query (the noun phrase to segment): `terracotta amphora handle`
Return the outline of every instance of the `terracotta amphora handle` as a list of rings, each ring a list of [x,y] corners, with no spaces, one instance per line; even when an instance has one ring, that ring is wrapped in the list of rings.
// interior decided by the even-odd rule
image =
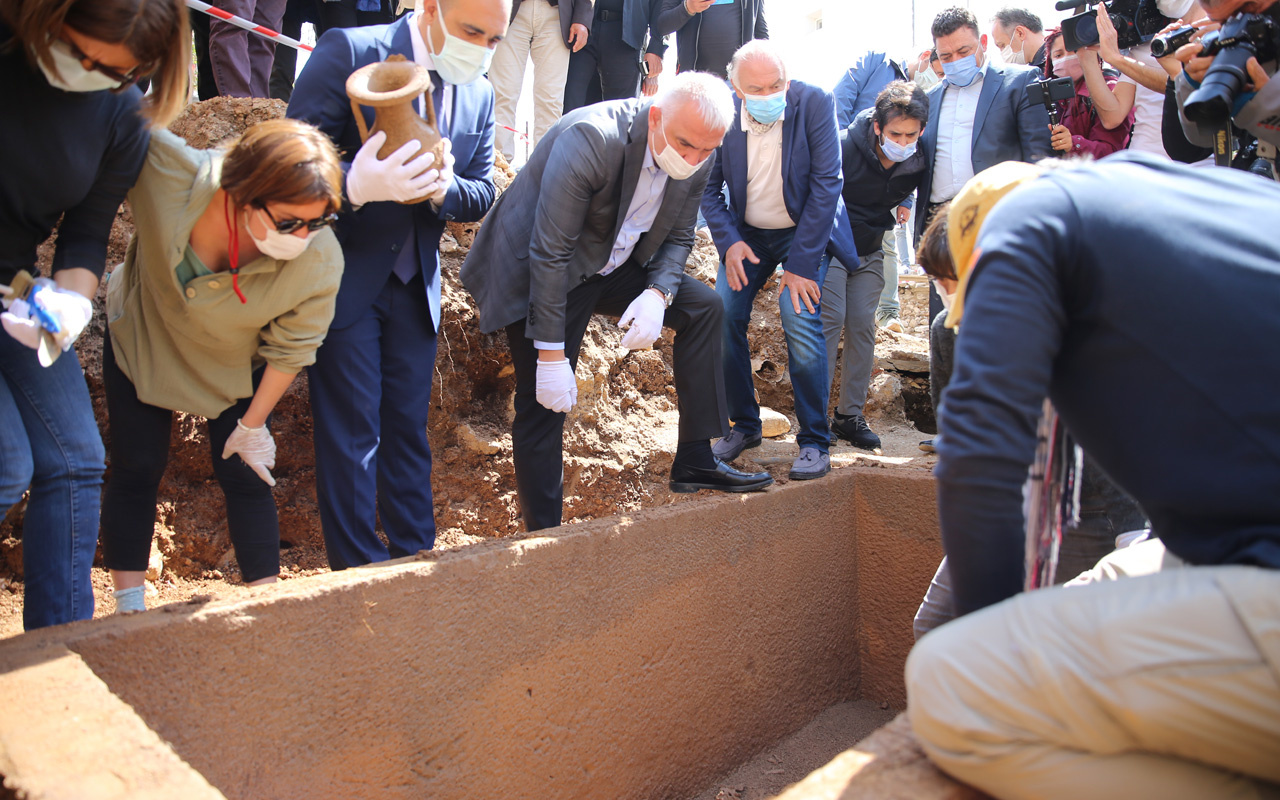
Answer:
[[[370,134],[359,104],[353,97],[350,102],[362,143],[368,140]]]
[[[425,117],[427,124],[433,128],[443,137],[444,133],[439,127],[437,123],[436,114],[433,97],[434,91],[434,83],[428,73],[427,80],[427,84],[424,91],[422,103],[426,113]],[[443,101],[443,92],[442,94],[442,103]]]

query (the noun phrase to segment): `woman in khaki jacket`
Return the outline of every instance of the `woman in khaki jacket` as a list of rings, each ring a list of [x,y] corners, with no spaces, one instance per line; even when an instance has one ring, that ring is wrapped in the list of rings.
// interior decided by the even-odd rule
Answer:
[[[118,611],[143,610],[143,582],[153,534],[157,491],[167,462],[172,411],[196,414],[208,418],[214,472],[225,495],[229,532],[244,581],[250,586],[275,581],[279,570],[279,527],[272,491],[275,445],[266,424],[270,413],[300,370],[312,362],[330,324],[343,267],[342,251],[331,229],[341,202],[342,176],[336,151],[327,136],[306,123],[281,118],[253,126],[226,152],[195,150],[165,130],[153,135],[144,170],[129,197],[137,230],[123,263],[110,277],[107,300],[109,335],[104,341],[103,370],[111,432],[111,476],[104,493],[101,532],[106,567],[112,572]]]

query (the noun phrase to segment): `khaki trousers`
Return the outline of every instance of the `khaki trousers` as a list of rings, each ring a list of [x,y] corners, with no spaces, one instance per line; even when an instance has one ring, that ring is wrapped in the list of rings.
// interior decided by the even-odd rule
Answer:
[[[1091,577],[1102,582],[1041,590],[1019,596],[936,629],[919,641],[906,666],[910,721],[927,754],[942,770],[998,798],[1179,799],[1280,798],[1280,773],[1280,571],[1239,566],[1174,568],[1157,541],[1122,550],[1102,561]]]
[[[488,75],[495,92],[496,147],[510,163],[515,157],[515,134],[503,127],[515,128],[518,102],[523,86],[526,65],[531,56],[534,65],[533,88],[534,133],[532,147],[562,116],[564,93],[571,53],[562,36],[559,11],[545,0],[524,0],[509,27],[505,38],[497,45]]]

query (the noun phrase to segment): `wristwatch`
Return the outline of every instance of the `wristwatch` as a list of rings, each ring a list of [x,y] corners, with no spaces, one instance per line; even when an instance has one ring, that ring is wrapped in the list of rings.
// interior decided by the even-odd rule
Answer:
[[[674,298],[674,295],[666,290],[662,287],[656,284],[649,284],[645,289],[653,289],[663,296],[664,308],[670,308]]]

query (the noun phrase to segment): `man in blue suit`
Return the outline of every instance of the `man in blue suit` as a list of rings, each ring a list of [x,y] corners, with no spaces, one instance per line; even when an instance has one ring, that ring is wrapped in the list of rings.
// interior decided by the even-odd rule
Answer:
[[[287,114],[311,122],[330,135],[344,155],[346,201],[337,230],[347,260],[332,326],[309,373],[317,468],[317,496],[329,563],[334,570],[409,555],[434,546],[435,532],[430,476],[432,460],[426,430],[440,318],[439,242],[446,220],[479,221],[494,202],[496,191],[492,179],[494,134],[493,89],[482,76],[510,17],[510,0],[421,0],[418,11],[389,25],[330,30],[322,37],[299,78]],[[413,141],[381,161],[376,156],[385,138],[380,131],[362,145],[344,82],[355,69],[400,54],[432,70],[434,109],[450,152],[439,165]],[[384,546],[375,533],[375,513],[390,543]],[[372,109],[365,108],[366,123],[373,125]],[[402,203],[424,197],[429,200],[411,205]]]
[[[1034,162],[1054,154],[1050,143],[1048,115],[1043,105],[1031,103],[1026,87],[1040,77],[1038,71],[1028,66],[991,63],[986,57],[987,35],[981,34],[976,16],[967,9],[955,7],[940,12],[932,23],[932,37],[946,76],[943,82],[929,91],[929,119],[919,143],[928,165],[918,196],[916,235],[917,242],[937,207],[953,198],[970,178],[988,168],[1006,161]],[[930,308],[931,320],[942,308],[940,298],[931,289]]]
[[[730,79],[735,89],[738,118],[725,136],[703,195],[702,210],[721,258],[716,287],[725,307],[723,367],[732,431],[712,448],[717,458],[727,462],[762,442],[761,421],[754,390],[746,332],[755,296],[781,263],[780,312],[788,347],[789,369],[800,430],[796,439],[801,451],[789,475],[796,480],[818,478],[829,472],[828,385],[825,342],[820,314],[820,288],[824,280],[823,257],[832,236],[842,186],[841,161],[833,95],[808,84],[787,80],[785,66],[775,46],[766,40],[752,40],[737,51],[729,64]],[[858,263],[857,253],[840,253],[842,263]],[[728,203],[722,193],[728,185]]]

